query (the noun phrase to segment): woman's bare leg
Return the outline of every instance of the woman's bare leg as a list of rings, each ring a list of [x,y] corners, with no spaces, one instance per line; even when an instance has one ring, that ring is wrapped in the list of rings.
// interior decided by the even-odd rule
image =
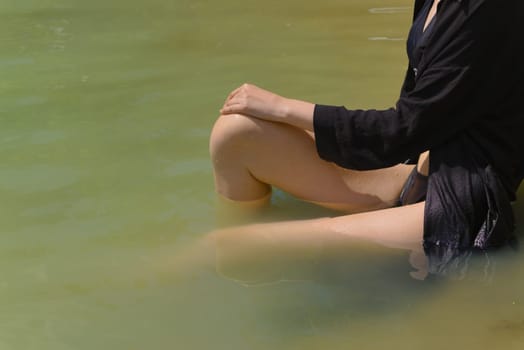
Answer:
[[[217,192],[228,201],[245,203],[256,207],[257,203],[266,201],[271,192],[271,186],[276,186],[304,200],[350,213],[376,211],[338,217],[240,226],[215,231],[204,238],[197,250],[204,252],[201,257],[211,258],[212,264],[223,272],[258,269],[262,266],[269,266],[276,271],[302,261],[321,261],[340,254],[353,258],[362,245],[399,249],[411,252],[411,262],[418,271],[414,276],[420,278],[425,275],[425,259],[422,249],[424,203],[387,209],[395,204],[402,188],[413,166],[401,165],[385,169],[361,172],[344,169],[320,159],[316,151],[314,136],[300,129],[284,124],[265,121],[241,115],[227,115],[219,118],[214,126],[210,143]],[[365,253],[360,259],[366,259]]]
[[[361,172],[344,169],[323,160],[318,156],[313,138],[306,131],[284,124],[265,121],[241,115],[220,116],[213,129],[210,142],[210,150],[214,169],[216,189],[219,194],[232,201],[254,203],[268,197],[271,191],[271,186],[275,186],[301,199],[335,209],[350,213],[372,210],[390,207],[396,203],[401,189],[413,167],[404,165],[378,170]]]
[[[426,277],[426,259],[423,253],[422,246],[424,203],[336,217],[249,225],[217,230],[204,237],[196,247],[184,256],[179,256],[178,266],[197,266],[204,263],[220,272],[227,277],[248,282],[265,282],[286,279],[304,278],[303,274],[296,275],[297,271],[315,274],[316,268],[324,263],[345,261],[357,269],[369,262],[388,264],[387,254],[372,254],[375,249],[391,248],[391,252],[404,251],[410,255],[410,262],[415,271],[410,274],[419,279]]]

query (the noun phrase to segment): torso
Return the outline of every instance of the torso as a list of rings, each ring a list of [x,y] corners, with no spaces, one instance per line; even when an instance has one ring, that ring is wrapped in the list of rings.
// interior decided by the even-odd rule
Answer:
[[[424,31],[426,30],[430,23],[431,23],[437,12],[437,8],[439,3],[440,3],[440,0],[434,0],[431,8],[426,19],[424,27]]]
[[[435,18],[440,0],[427,0],[420,12],[419,12],[412,25],[407,42],[407,51],[411,66],[416,71],[418,67],[420,58],[418,51],[424,44],[424,42],[432,30]]]
[[[418,43],[420,45],[420,41],[426,33],[426,30],[431,29],[430,27],[433,23],[433,20],[435,17],[440,0],[433,0],[432,4],[427,6],[431,6],[427,11],[427,13],[423,28],[420,28],[423,18],[417,19],[420,21],[419,25],[415,24],[410,36],[419,36],[416,38],[410,37],[411,43],[411,48],[409,44],[407,49],[413,51]],[[420,155],[418,160],[417,167],[418,172],[422,174],[427,176],[429,172],[429,150]],[[425,16],[426,11],[422,11],[421,16]],[[413,52],[409,52],[410,59],[413,55]],[[418,30],[418,33],[414,32]]]
[[[420,155],[418,160],[417,167],[418,172],[423,175],[427,176],[429,172],[429,150]],[[441,0],[434,0],[428,13],[423,27],[423,34],[432,23],[435,16],[437,12],[438,5]]]

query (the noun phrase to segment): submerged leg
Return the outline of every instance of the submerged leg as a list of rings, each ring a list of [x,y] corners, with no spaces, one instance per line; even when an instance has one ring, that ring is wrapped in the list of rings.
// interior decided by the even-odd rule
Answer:
[[[301,278],[304,276],[292,276],[297,270],[309,272],[314,267],[324,262],[342,258],[353,264],[365,264],[378,256],[373,254],[374,249],[389,248],[393,251],[403,251],[410,254],[410,262],[415,271],[410,273],[414,278],[423,279],[426,274],[426,261],[422,248],[424,202],[412,205],[337,217],[262,224],[255,224],[218,230],[205,237],[201,242],[199,256],[226,276],[239,280],[255,282],[272,280]]]

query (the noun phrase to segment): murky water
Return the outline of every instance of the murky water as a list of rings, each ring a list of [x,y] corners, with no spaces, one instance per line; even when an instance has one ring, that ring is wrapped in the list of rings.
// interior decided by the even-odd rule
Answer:
[[[246,80],[286,95],[320,103],[382,108],[395,102],[406,63],[404,43],[411,15],[411,0],[254,1],[118,0],[1,0],[0,11],[0,350],[80,349],[332,349],[423,348],[521,349],[524,343],[524,274],[521,257],[501,265],[492,283],[422,283],[409,278],[405,255],[394,251],[373,258],[318,267],[308,277],[286,282],[248,285],[211,271],[190,272],[182,278],[171,270],[172,253],[216,227],[216,209],[206,143],[225,94]],[[313,217],[330,214],[277,192],[272,204],[279,219]],[[515,207],[520,222],[524,216],[522,203]]]

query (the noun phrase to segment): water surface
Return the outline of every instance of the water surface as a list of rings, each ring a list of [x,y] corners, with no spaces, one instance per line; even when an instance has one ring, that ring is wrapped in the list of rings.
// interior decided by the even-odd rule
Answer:
[[[394,252],[381,259],[329,267],[299,281],[248,285],[212,271],[196,273],[181,279],[170,273],[169,262],[173,252],[216,227],[216,211],[207,146],[208,136],[221,103],[228,92],[246,80],[285,95],[315,102],[363,108],[385,108],[395,103],[406,64],[404,43],[411,16],[411,0],[365,0],[287,1],[91,0],[3,0],[0,4],[0,166],[0,350],[91,349],[315,349],[440,348],[520,349],[524,343],[524,275],[521,257],[500,266],[493,283],[422,283],[409,278],[405,254]],[[279,219],[316,217],[331,214],[278,193],[273,200],[273,212]],[[524,210],[518,202],[515,207],[520,222]]]

